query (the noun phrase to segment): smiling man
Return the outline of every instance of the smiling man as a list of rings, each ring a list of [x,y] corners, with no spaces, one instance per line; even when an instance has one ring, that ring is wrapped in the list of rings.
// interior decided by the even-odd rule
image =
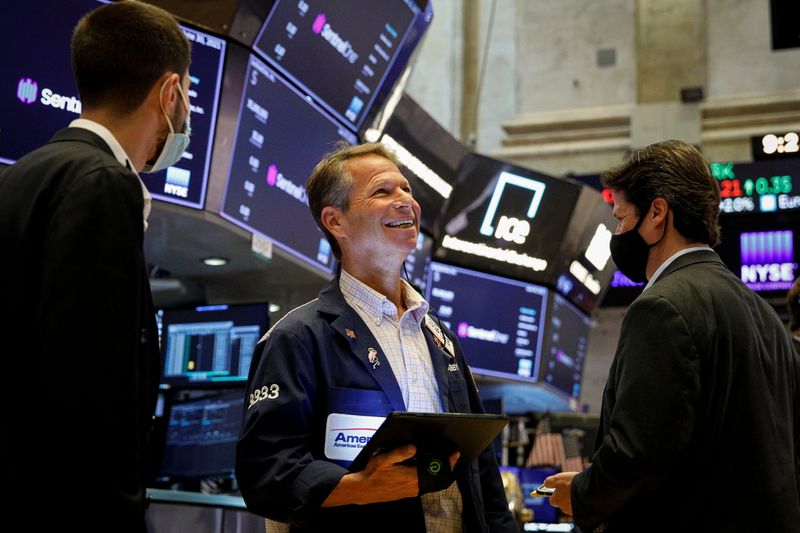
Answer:
[[[340,272],[315,300],[289,313],[270,330],[256,349],[248,382],[250,396],[237,452],[237,478],[249,511],[290,525],[293,531],[345,531],[472,532],[519,531],[508,509],[494,454],[490,448],[446,489],[421,494],[416,468],[401,463],[415,454],[414,446],[406,446],[373,457],[363,471],[350,474],[346,468],[360,450],[346,443],[365,441],[391,411],[440,412],[484,412],[456,337],[428,315],[428,304],[401,276],[404,260],[416,245],[421,211],[392,153],[378,143],[340,149],[317,164],[306,186],[311,212],[341,263]]]

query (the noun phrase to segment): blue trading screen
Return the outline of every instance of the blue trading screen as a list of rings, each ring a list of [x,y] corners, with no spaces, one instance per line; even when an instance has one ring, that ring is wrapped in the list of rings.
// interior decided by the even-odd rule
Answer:
[[[548,292],[544,287],[436,262],[430,264],[430,274],[427,299],[442,323],[456,334],[471,368],[475,373],[531,382],[537,381],[542,350]]]
[[[245,305],[224,305],[206,306],[188,309],[160,310],[161,348],[164,365],[162,383],[171,386],[196,386],[241,384],[246,381],[253,352],[258,341],[266,331],[268,323],[268,304],[249,304]]]
[[[539,372],[539,382],[549,385],[577,402],[580,397],[582,376],[586,355],[591,322],[590,318],[558,293],[553,292],[546,320],[544,347]]]
[[[240,107],[237,128],[222,210],[222,216],[244,228],[264,236],[276,245],[301,260],[326,272],[333,272],[334,257],[327,241],[316,225],[310,213],[305,188],[306,181],[316,163],[339,143],[356,144],[355,136],[290,86],[260,60],[250,55]]]
[[[396,0],[376,2],[372,0],[300,0],[278,0],[270,12],[262,29],[255,41],[254,48],[268,60],[270,64],[312,96],[339,120],[356,130],[360,127],[385,83],[392,83],[390,74],[395,63],[406,45],[414,46],[415,36],[413,26],[423,11],[411,0]]]
[[[30,2],[8,2],[3,4],[3,19],[15,21],[0,33],[0,51],[3,55],[3,67],[0,71],[0,93],[6,96],[0,100],[0,163],[11,164],[27,153],[48,142],[52,135],[80,116],[82,108],[71,70],[70,45],[72,32],[81,16],[102,3],[95,0],[74,0],[67,2],[56,0],[34,0]],[[192,134],[190,149],[175,166],[154,174],[142,174],[142,179],[155,198],[184,205],[201,208],[204,200],[225,48],[224,40],[183,26],[184,32],[192,44],[192,54],[190,98],[192,107]],[[42,13],[58,13],[58,16],[42,16]]]
[[[229,393],[180,402],[171,406],[167,427],[165,444],[159,480],[183,480],[222,476],[233,476],[235,461],[235,448],[241,426],[244,407],[244,394],[241,390]]]

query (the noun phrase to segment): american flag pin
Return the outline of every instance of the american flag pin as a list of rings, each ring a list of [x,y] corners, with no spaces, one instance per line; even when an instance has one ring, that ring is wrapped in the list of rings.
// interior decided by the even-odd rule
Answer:
[[[349,329],[345,329],[346,336],[352,339],[355,339],[356,337],[356,336],[353,330]]]
[[[372,363],[373,369],[380,365],[380,362],[377,355],[377,351],[373,348],[369,348],[368,351],[368,360],[371,365]]]

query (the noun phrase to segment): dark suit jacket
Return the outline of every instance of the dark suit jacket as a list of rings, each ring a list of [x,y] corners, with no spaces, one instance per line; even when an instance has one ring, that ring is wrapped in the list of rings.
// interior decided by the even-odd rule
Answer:
[[[3,343],[0,407],[2,411],[2,478],[7,494],[3,507],[24,518],[23,510],[35,513],[30,517],[59,527],[76,526],[79,531],[143,531],[146,448],[157,392],[159,356],[152,302],[143,251],[142,189],[135,174],[118,163],[108,146],[93,132],[69,127],[57,133],[50,143],[32,152],[0,174],[0,245],[3,251],[0,274],[4,297],[0,333]]]
[[[342,466],[326,459],[324,448],[327,416],[332,413],[368,416],[385,416],[392,412],[405,410],[401,392],[389,363],[367,325],[345,301],[335,277],[317,299],[291,312],[277,323],[257,348],[250,369],[245,418],[241,437],[237,447],[237,479],[249,510],[263,516],[292,524],[292,531],[405,532],[426,531],[420,498],[410,498],[387,503],[320,509],[321,505],[347,470]],[[519,532],[509,510],[494,454],[489,447],[457,480],[462,497],[464,532]],[[443,406],[449,412],[484,412],[478,394],[455,336],[450,331],[443,331],[454,343],[456,353],[454,361],[436,344],[430,332],[423,326]],[[373,367],[367,355],[374,346],[381,365]]]
[[[790,340],[776,312],[729,271],[713,251],[690,252],[671,263],[657,281],[630,306],[623,321],[620,339],[604,394],[597,449],[590,468],[573,479],[572,496],[574,519],[584,533],[600,530],[630,532],[636,531],[795,532],[800,528],[800,475],[796,442],[800,426],[798,403],[800,372],[794,362]]]

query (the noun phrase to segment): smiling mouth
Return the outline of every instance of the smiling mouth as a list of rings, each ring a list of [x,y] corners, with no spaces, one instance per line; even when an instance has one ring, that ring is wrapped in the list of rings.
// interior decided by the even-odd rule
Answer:
[[[407,228],[415,226],[413,220],[403,220],[397,221],[385,224],[386,227],[393,228]]]

